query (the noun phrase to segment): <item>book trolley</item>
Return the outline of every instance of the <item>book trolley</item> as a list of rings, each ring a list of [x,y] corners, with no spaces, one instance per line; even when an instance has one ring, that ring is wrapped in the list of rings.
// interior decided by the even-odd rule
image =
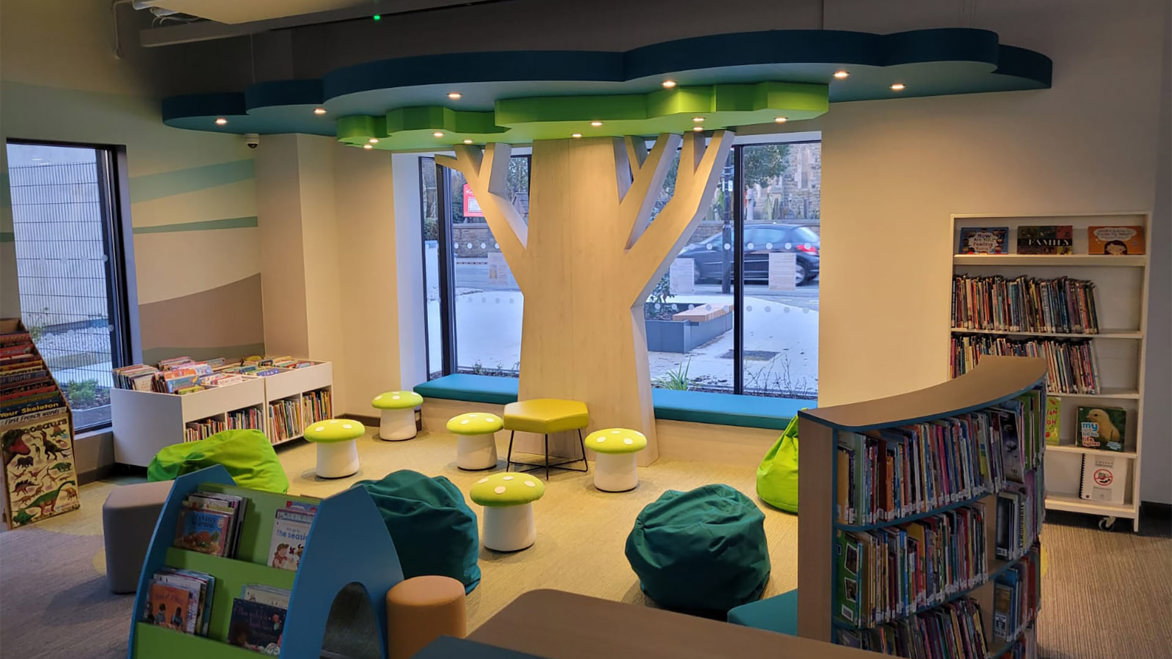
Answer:
[[[860,636],[886,634],[896,627],[924,629],[924,619],[948,620],[949,613],[963,607],[971,616],[951,623],[973,643],[963,651],[929,635],[911,637],[918,649],[888,649],[889,653],[910,656],[1036,657],[1035,619],[1040,605],[1040,545],[1037,534],[1042,522],[1045,378],[1048,364],[1039,358],[990,357],[965,375],[933,387],[901,395],[854,404],[800,411],[799,434],[802,440],[802,469],[805,474],[831,474],[830,478],[803,478],[799,480],[798,635],[852,646]],[[844,490],[840,442],[856,433],[890,446],[898,428],[953,424],[985,415],[998,416],[1016,401],[1041,399],[1042,411],[1024,416],[1014,435],[1035,451],[1033,461],[1024,460],[1023,481],[1031,483],[1030,495],[1018,499],[1030,522],[1015,536],[1018,548],[998,559],[998,533],[1003,496],[1019,496],[1020,485],[1009,483],[955,495],[926,510],[897,509],[893,516],[842,523],[839,508]],[[892,554],[845,552],[850,558],[844,562],[844,539],[867,533],[887,538],[941,515],[978,522],[965,532],[951,532],[954,544],[959,536],[972,552],[964,559],[965,570],[955,554],[923,550],[913,569],[892,571]],[[876,621],[859,616],[852,625],[844,608],[844,587],[863,589],[864,571],[881,575],[881,583],[904,602]],[[1005,580],[1031,570],[1027,588],[1030,605],[1014,608],[1015,619],[995,618],[995,594]],[[925,599],[908,597],[909,587],[926,572],[930,578],[945,575],[952,579]],[[892,481],[890,466],[867,482],[872,495]],[[932,447],[923,459],[948,474],[951,468]],[[854,573],[845,568],[850,559],[857,561]],[[856,500],[856,483],[845,489]],[[955,447],[945,460],[960,459]],[[888,557],[868,565],[866,557]],[[994,624],[1002,625],[995,636]]]
[[[404,579],[395,548],[375,504],[362,488],[351,489],[321,500],[237,487],[223,466],[215,466],[176,478],[157,523],[140,577],[129,639],[128,659],[256,658],[259,653],[226,643],[234,599],[245,584],[262,584],[292,591],[283,629],[280,656],[289,659],[319,658],[330,610],[337,594],[353,582],[363,586],[379,631],[381,656],[386,657],[386,591]],[[187,495],[199,489],[245,496],[248,502],[236,558],[226,558],[172,547],[182,502]],[[142,621],[152,576],[163,567],[184,568],[208,573],[216,577],[208,636],[191,635]],[[290,501],[304,501],[318,504],[298,570],[275,569],[266,564],[275,511]]]

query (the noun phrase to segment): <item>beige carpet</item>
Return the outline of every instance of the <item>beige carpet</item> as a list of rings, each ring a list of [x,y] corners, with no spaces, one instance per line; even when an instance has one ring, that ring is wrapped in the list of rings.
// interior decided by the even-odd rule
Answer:
[[[482,583],[468,598],[469,624],[473,629],[521,593],[537,588],[552,588],[636,604],[646,603],[623,553],[625,539],[639,510],[667,489],[688,489],[714,482],[727,483],[754,499],[754,465],[660,461],[640,470],[640,487],[631,493],[609,494],[592,489],[590,476],[556,471],[535,511],[539,541],[530,549],[508,555],[481,550]],[[1125,531],[1105,532],[1079,526],[1093,519],[1067,516],[1072,525],[1047,524],[1043,538],[1048,562],[1039,638],[1043,656],[1058,659],[1117,657],[1172,657],[1172,539],[1135,536]],[[109,595],[104,589],[100,507],[114,483],[100,482],[82,487],[82,510],[24,529],[0,534],[0,657],[123,657],[133,597]],[[362,469],[354,478],[325,481],[314,477],[315,447],[301,443],[279,450],[294,493],[325,496],[347,488],[358,480],[379,478],[396,469],[412,469],[430,475],[445,475],[465,491],[484,473],[459,471],[455,466],[455,437],[446,434],[422,435],[412,441],[392,443],[379,441],[369,434],[359,441]],[[773,572],[765,596],[796,588],[797,517],[764,507]]]

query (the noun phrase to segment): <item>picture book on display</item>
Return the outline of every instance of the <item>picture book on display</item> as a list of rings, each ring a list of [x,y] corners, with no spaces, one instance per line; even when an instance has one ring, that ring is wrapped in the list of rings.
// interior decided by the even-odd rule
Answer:
[[[1129,460],[1124,457],[1105,454],[1084,454],[1082,460],[1082,472],[1080,486],[1080,499],[1101,503],[1121,505],[1125,502],[1125,497]]]
[[[1085,448],[1093,448],[1119,452],[1123,451],[1125,439],[1126,423],[1126,411],[1120,408],[1110,407],[1086,407],[1080,406],[1077,410],[1078,434],[1080,445]]]
[[[255,601],[237,598],[233,600],[227,643],[272,656],[279,655],[287,609]]]
[[[1046,225],[1044,226],[1020,226],[1017,231],[1017,254],[1071,254],[1073,250],[1073,225]]]
[[[276,510],[267,563],[272,567],[294,571],[298,569],[316,510],[314,505],[290,501],[285,508]]]
[[[960,229],[960,236],[958,254],[1007,254],[1007,247],[1008,227],[996,227],[986,228],[966,227]]]
[[[1045,443],[1049,445],[1056,445],[1060,443],[1059,433],[1060,429],[1061,405],[1061,398],[1054,396],[1047,396],[1046,400],[1045,435]]]
[[[215,577],[207,573],[173,568],[163,568],[154,574],[151,580],[145,609],[143,613],[144,621],[186,633],[207,636],[211,614],[212,600],[215,584]]]
[[[183,501],[177,524],[174,546],[193,551],[219,556],[234,557],[239,537],[239,530],[247,508],[245,497],[212,492],[196,491],[188,495]]]
[[[1092,255],[1107,255],[1111,256],[1124,255],[1141,255],[1145,254],[1144,230],[1143,226],[1089,226],[1088,230],[1088,253]]]

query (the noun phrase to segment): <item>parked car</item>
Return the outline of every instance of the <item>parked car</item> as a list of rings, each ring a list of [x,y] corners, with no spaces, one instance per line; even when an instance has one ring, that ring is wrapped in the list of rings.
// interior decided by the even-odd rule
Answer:
[[[814,281],[819,275],[820,240],[818,235],[807,227],[783,224],[753,224],[745,227],[744,264],[744,277],[747,282],[768,283],[769,253],[796,253],[795,283],[799,285]],[[694,261],[696,282],[720,282],[724,274],[722,269],[727,267],[731,274],[732,262],[732,252],[730,248],[726,265],[722,254],[724,245],[720,233],[700,242],[688,245],[679,253],[678,258],[690,258]]]

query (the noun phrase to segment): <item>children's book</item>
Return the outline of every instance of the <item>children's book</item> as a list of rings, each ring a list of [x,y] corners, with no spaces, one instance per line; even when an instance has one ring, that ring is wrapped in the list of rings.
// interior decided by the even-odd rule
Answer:
[[[860,574],[863,559],[861,542],[851,535],[839,532],[836,544],[836,560],[838,564],[837,607],[836,613],[841,619],[852,625],[860,624],[862,612]]]
[[[1069,225],[1048,225],[1044,226],[1022,226],[1018,228],[1017,243],[1017,254],[1071,254],[1073,250],[1073,227]]]
[[[1124,503],[1129,464],[1129,460],[1123,457],[1104,454],[1084,454],[1080,490],[1080,499],[1103,503],[1120,505]]]
[[[990,227],[986,228],[966,227],[960,229],[960,237],[958,249],[958,254],[1003,254],[1007,253],[1006,243],[1007,245],[1008,227]]]
[[[271,539],[268,564],[273,567],[289,570],[296,571],[299,566],[314,516],[301,509],[287,508],[276,511]]]
[[[286,613],[285,609],[258,602],[236,598],[233,603],[228,635],[228,643],[273,656],[279,655]]]
[[[1085,407],[1081,406],[1077,408],[1078,435],[1080,445],[1085,448],[1094,448],[1120,452],[1124,449],[1126,422],[1126,411],[1120,408],[1108,407]]]
[[[191,601],[194,595],[188,588],[181,586],[154,580],[150,583],[149,598],[149,610],[147,622],[186,633],[194,626],[194,622],[191,618]]]
[[[258,602],[284,609],[288,608],[291,595],[289,590],[279,588],[262,584],[246,584],[242,590],[241,599],[248,601]]]
[[[1143,226],[1089,226],[1088,230],[1088,253],[1092,255],[1141,255],[1145,253],[1144,230]]]
[[[233,524],[233,515],[217,511],[188,508],[181,511],[179,515],[174,546],[202,553],[224,557],[227,546],[228,538]]]
[[[1046,396],[1046,403],[1045,426],[1045,443],[1049,445],[1057,445],[1060,443],[1059,434],[1059,430],[1061,411],[1061,398],[1054,396]]]

